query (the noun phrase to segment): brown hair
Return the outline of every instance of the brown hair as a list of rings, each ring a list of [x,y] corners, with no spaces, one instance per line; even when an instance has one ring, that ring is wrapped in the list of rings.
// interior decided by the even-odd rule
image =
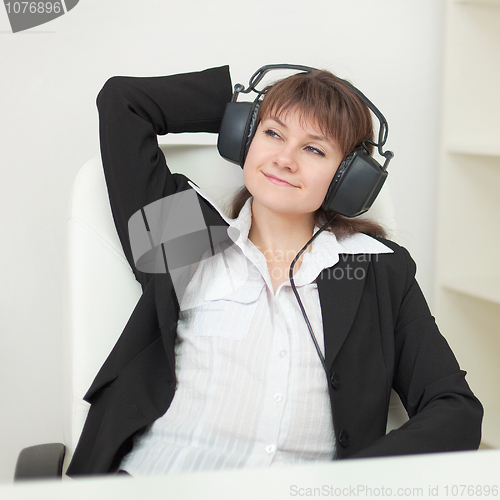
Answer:
[[[306,73],[298,73],[269,86],[263,91],[265,95],[257,114],[257,124],[265,117],[281,116],[292,110],[299,109],[302,120],[315,119],[323,134],[337,142],[344,157],[349,153],[364,143],[371,153],[372,147],[367,141],[373,141],[373,126],[370,111],[364,102],[340,79],[328,71],[316,70]],[[376,237],[385,237],[385,231],[380,225],[369,219],[349,218],[339,215],[326,229],[332,232],[340,239],[361,232]],[[231,214],[233,218],[237,217],[246,201],[251,195],[244,185],[237,193],[233,200]],[[316,224],[321,226],[327,222],[334,214],[325,212],[321,207],[316,212]]]

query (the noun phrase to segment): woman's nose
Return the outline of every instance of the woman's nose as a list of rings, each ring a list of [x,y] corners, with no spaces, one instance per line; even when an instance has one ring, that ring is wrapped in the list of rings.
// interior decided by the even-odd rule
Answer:
[[[286,168],[290,170],[295,171],[297,167],[297,153],[293,147],[289,145],[285,145],[276,153],[275,158],[275,162],[278,166],[282,168]]]

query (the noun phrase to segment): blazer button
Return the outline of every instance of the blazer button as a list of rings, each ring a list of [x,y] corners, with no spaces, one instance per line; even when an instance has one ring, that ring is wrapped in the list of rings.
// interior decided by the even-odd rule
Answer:
[[[334,372],[331,375],[330,380],[331,386],[332,384],[333,389],[338,390],[340,386],[340,379],[338,373]]]
[[[339,434],[339,442],[342,447],[345,448],[349,447],[350,442],[348,433],[344,430],[341,430]]]

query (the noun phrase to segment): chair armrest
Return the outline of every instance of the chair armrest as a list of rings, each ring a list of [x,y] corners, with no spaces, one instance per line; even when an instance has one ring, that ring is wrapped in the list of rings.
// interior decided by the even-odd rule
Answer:
[[[51,443],[28,447],[21,450],[17,460],[14,477],[14,481],[18,481],[28,479],[53,478],[62,478],[62,469],[65,452],[65,445],[58,443]]]

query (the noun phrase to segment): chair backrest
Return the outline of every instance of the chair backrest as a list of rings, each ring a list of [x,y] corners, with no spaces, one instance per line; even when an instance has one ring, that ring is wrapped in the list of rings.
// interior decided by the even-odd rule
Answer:
[[[136,281],[122,250],[112,217],[100,157],[95,157],[84,165],[78,174],[74,185],[67,224],[68,248],[67,258],[66,329],[66,361],[65,396],[64,434],[68,461],[72,455],[82,430],[89,406],[82,398],[120,335],[141,294],[141,287]],[[188,176],[223,207],[228,203],[235,190],[243,184],[241,169],[222,159],[213,145],[170,145],[162,146],[172,171],[181,172]],[[394,212],[387,185],[370,211],[369,215],[385,226],[394,237],[395,227]],[[391,428],[398,427],[407,417],[399,402],[391,399]]]

